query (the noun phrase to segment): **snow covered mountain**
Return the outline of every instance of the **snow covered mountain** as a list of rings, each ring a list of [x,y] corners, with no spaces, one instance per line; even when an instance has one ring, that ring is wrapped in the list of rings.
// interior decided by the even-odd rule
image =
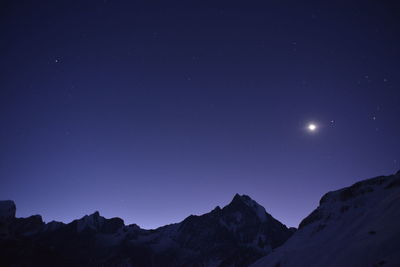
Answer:
[[[249,197],[236,194],[230,204],[222,208],[217,207],[209,213],[199,216],[191,215],[180,223],[168,225],[154,230],[144,230],[135,225],[125,226],[123,220],[116,218],[106,219],[97,212],[67,224],[56,222],[44,223],[39,215],[26,218],[15,218],[15,204],[11,201],[0,202],[0,220],[4,234],[0,239],[0,266],[26,265],[33,266],[183,266],[246,266],[263,256],[282,244],[292,235],[292,231],[268,214],[263,207]]]
[[[252,265],[252,267],[338,267],[369,267],[381,266],[390,267],[400,266],[400,170],[396,175],[378,177],[362,181],[346,188],[325,194],[321,199],[319,207],[301,222],[298,230],[286,243]]]

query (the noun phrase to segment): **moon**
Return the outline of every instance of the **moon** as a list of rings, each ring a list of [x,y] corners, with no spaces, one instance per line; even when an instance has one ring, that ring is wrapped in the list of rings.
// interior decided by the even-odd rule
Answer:
[[[309,123],[307,127],[310,132],[315,132],[317,129],[317,125],[313,123]]]

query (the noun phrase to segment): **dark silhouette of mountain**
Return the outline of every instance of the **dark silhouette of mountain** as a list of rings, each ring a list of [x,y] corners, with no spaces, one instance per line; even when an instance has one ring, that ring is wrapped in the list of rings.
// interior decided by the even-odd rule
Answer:
[[[329,267],[400,266],[400,171],[394,175],[377,177],[359,182],[349,187],[325,194],[321,199],[319,207],[315,210],[300,223],[299,230],[288,228],[268,214],[263,207],[247,196],[236,194],[230,203],[223,208],[217,207],[210,212],[200,216],[191,215],[181,222],[164,226],[153,230],[145,230],[134,224],[126,226],[121,218],[106,219],[97,212],[67,224],[56,222],[44,223],[40,215],[23,218],[15,218],[16,207],[13,201],[0,201],[0,266],[167,266],[228,266],[309,267],[324,266]]]
[[[321,199],[318,207],[300,223],[299,230],[283,245],[253,264],[254,267],[338,267],[363,267],[367,266],[376,267],[380,266],[389,267],[400,267],[400,171],[394,175],[381,176],[356,183],[352,186],[325,194]]]
[[[40,215],[36,215],[26,218],[15,218],[15,204],[11,201],[0,201],[0,228],[1,232],[0,251],[0,266],[149,266],[246,266],[268,253],[285,242],[293,233],[293,229],[289,229],[266,212],[264,208],[247,196],[236,194],[230,204],[222,208],[217,207],[209,213],[199,216],[191,215],[180,223],[164,226],[154,230],[145,230],[135,225],[125,226],[123,220],[119,218],[106,219],[97,212],[67,224],[56,222],[44,223]]]

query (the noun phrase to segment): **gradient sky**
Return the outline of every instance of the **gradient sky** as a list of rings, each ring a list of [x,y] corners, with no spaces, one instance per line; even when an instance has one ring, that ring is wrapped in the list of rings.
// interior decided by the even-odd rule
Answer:
[[[393,173],[400,169],[400,10],[394,1],[321,1],[267,1],[237,4],[231,1],[212,6],[201,3],[177,4],[153,1],[0,1],[0,199],[13,199],[17,205],[17,216],[41,214],[45,221],[58,220],[67,222],[98,210],[105,217],[117,216],[148,229],[179,221],[191,214],[201,214],[228,203],[235,193],[247,194],[265,207],[268,212],[288,226],[295,226],[316,207],[323,194],[369,177]],[[319,128],[313,134],[306,130],[308,122],[315,122]]]

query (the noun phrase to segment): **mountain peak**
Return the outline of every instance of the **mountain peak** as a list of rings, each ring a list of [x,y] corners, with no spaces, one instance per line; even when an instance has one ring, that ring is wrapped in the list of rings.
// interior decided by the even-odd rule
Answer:
[[[237,193],[236,193],[233,198],[232,201],[232,202],[236,201],[240,201],[244,203],[249,202],[247,201],[252,201],[252,200],[249,196],[244,194],[242,195],[241,195]]]
[[[236,193],[233,198],[231,202],[228,206],[233,207],[237,206],[238,205],[244,205],[248,208],[252,210],[263,223],[267,220],[267,214],[264,208],[251,198],[247,195],[240,195]]]
[[[101,216],[100,215],[99,211],[96,211],[90,215],[89,216],[89,217],[93,217],[97,218]]]
[[[101,214],[97,211],[95,211],[95,212],[89,215],[86,215],[77,221],[78,222],[77,227],[78,232],[80,232],[85,229],[88,228],[95,230],[99,229],[103,224],[105,220],[105,218],[99,215]]]

